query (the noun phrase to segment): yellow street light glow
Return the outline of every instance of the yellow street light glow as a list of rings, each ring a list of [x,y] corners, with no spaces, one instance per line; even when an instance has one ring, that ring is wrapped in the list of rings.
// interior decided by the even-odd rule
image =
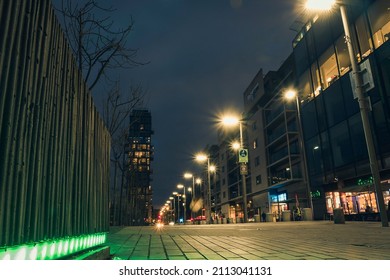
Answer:
[[[179,189],[183,189],[184,187],[184,185],[180,184],[178,184],[177,187]]]
[[[205,154],[197,154],[195,157],[196,160],[200,162],[206,161],[208,158]]]
[[[198,178],[195,180],[196,184],[201,184],[202,182],[203,181],[199,178]]]
[[[222,124],[229,126],[233,126],[238,124],[239,123],[239,119],[237,117],[231,116],[227,116],[222,118]]]
[[[190,187],[189,186],[187,190],[190,192],[192,191],[192,188]]]
[[[332,9],[336,2],[335,0],[307,0],[305,7],[308,10],[312,10],[327,11]]]
[[[297,94],[298,93],[294,90],[290,89],[291,90],[287,90],[285,93],[285,98],[289,100],[291,100],[295,98],[296,98]]]
[[[174,192],[171,194],[176,195],[178,194],[178,192]]]
[[[188,179],[193,177],[194,176],[190,173],[185,173],[184,176],[184,178]]]
[[[234,142],[232,143],[232,147],[235,151],[236,150],[240,149],[241,146],[239,142]]]
[[[210,165],[209,170],[211,172],[215,172],[216,170],[216,166],[214,165]]]

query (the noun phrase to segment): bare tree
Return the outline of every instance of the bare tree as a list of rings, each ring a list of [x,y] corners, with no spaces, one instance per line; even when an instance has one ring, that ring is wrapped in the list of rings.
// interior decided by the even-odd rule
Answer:
[[[113,21],[111,16],[115,9],[102,7],[94,0],[57,0],[59,3],[56,10],[62,18],[62,25],[70,46],[74,54],[78,67],[83,74],[85,81],[91,91],[105,76],[106,85],[113,86],[112,90],[108,91],[105,96],[101,96],[102,103],[99,110],[111,135],[111,162],[113,166],[110,205],[113,212],[113,223],[118,224],[118,216],[117,209],[122,210],[122,201],[127,202],[125,190],[125,175],[127,163],[125,146],[126,148],[129,123],[129,116],[132,110],[143,105],[145,92],[140,85],[130,86],[126,93],[122,94],[119,86],[119,82],[111,83],[109,76],[110,69],[131,68],[145,64],[136,60],[138,50],[128,47],[128,38],[133,29],[134,21],[130,16],[128,24],[124,28],[114,29]]]
[[[108,79],[107,70],[115,68],[130,68],[145,64],[136,60],[138,50],[127,46],[127,40],[133,28],[134,22],[130,16],[128,26],[115,30],[113,24],[110,14],[116,10],[111,7],[107,8],[102,7],[94,0],[87,0],[82,3],[69,0],[61,0],[61,8],[57,9],[63,18],[62,23],[71,48],[74,52],[79,69],[82,71],[85,80],[91,91],[104,75]]]
[[[127,195],[125,187],[126,182],[125,178],[126,168],[128,165],[126,155],[126,146],[128,143],[128,130],[130,125],[129,120],[130,113],[137,107],[142,107],[144,99],[146,93],[140,85],[128,88],[128,94],[122,95],[120,92],[119,82],[116,85],[104,101],[102,116],[112,137],[111,150],[111,162],[113,167],[112,190],[111,202],[113,218],[112,223],[114,225],[121,224],[122,218],[122,211],[124,207],[123,202],[127,203]],[[118,180],[119,182],[119,190],[118,187]]]

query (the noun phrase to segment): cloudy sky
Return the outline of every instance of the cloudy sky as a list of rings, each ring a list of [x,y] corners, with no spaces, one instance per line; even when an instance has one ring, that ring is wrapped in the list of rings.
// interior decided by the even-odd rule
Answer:
[[[112,0],[112,6],[118,9],[115,14],[116,24],[124,26],[131,16],[135,23],[133,31],[129,39],[130,46],[139,49],[138,60],[151,62],[146,65],[132,70],[119,71],[115,74],[121,81],[121,87],[126,88],[127,84],[141,84],[148,92],[146,106],[152,113],[154,134],[152,140],[155,147],[155,156],[153,168],[154,207],[158,208],[166,201],[178,183],[184,183],[182,176],[185,171],[200,172],[200,167],[191,157],[207,145],[216,143],[216,134],[213,119],[220,112],[233,108],[239,114],[243,109],[243,92],[261,67],[264,73],[277,69],[292,51],[292,41],[296,33],[290,29],[299,13],[296,0],[150,0],[134,0],[128,1]]]

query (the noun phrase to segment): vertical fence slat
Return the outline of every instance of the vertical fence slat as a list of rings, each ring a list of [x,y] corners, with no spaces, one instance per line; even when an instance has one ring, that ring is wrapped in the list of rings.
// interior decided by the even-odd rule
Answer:
[[[0,69],[2,74],[0,78],[0,207],[0,247],[14,245],[67,236],[107,231],[109,224],[108,198],[109,190],[109,166],[110,136],[94,105],[90,95],[53,10],[50,0],[14,1],[0,1]]]

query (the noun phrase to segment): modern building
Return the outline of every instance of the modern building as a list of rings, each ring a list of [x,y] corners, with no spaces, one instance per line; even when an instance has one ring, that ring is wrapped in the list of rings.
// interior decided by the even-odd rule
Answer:
[[[223,217],[228,219],[232,222],[238,222],[243,221],[244,217],[243,177],[240,171],[240,165],[239,161],[238,150],[235,150],[232,145],[235,142],[240,142],[240,132],[238,126],[237,127],[228,129],[222,127],[218,134],[218,143],[219,151],[217,161],[218,170],[217,175],[217,182],[219,182],[216,187],[215,199],[217,212],[219,217]],[[251,193],[251,176],[249,168],[245,176],[246,184],[246,192],[247,194]],[[248,216],[251,220],[254,215],[254,211],[251,205],[252,201],[247,200],[247,208]],[[244,121],[243,126],[243,136],[244,148],[247,148],[247,141],[246,124]]]
[[[152,222],[153,213],[151,177],[152,171],[151,165],[153,158],[154,148],[151,139],[153,134],[151,113],[147,110],[143,109],[137,109],[132,111],[129,122],[130,121],[128,137],[128,143],[126,147],[127,157],[127,164],[126,185],[127,187],[125,211],[125,219],[124,224],[131,225],[141,225]]]
[[[311,198],[310,189],[307,183],[305,161],[302,138],[300,136],[300,130],[297,106],[296,100],[288,100],[285,96],[287,91],[294,87],[295,80],[294,65],[294,58],[291,54],[284,62],[277,71],[270,71],[264,76],[262,70],[258,72],[244,93],[244,106],[247,126],[248,142],[252,191],[248,195],[256,214],[271,213],[276,220],[282,220],[285,211],[284,220],[301,218],[295,210],[303,208],[311,208]],[[311,211],[307,211],[306,219],[311,219]]]
[[[348,54],[340,11],[336,9],[331,12],[316,15],[312,14],[293,42],[293,51],[297,81],[297,89],[302,101],[301,106],[302,120],[311,190],[313,195],[314,211],[316,219],[332,215],[334,208],[342,208],[348,219],[378,219],[378,206],[370,168],[367,149],[358,102],[354,97],[351,82],[351,64]],[[387,206],[389,202],[390,174],[390,43],[390,0],[357,0],[346,7],[352,33],[350,39],[356,47],[354,51],[365,80],[365,94],[369,96],[372,110],[369,114],[380,173],[381,186]]]
[[[260,217],[263,212],[273,214],[276,220],[282,220],[282,211],[288,211],[292,214],[295,208],[310,208],[310,197],[305,172],[303,150],[301,146],[302,140],[299,136],[299,126],[296,103],[287,100],[284,95],[288,88],[293,87],[295,82],[294,69],[294,60],[291,54],[277,71],[271,71],[264,75],[262,69],[257,73],[243,94],[244,100],[243,129],[244,147],[248,149],[249,156],[248,169],[248,175],[246,175],[247,197],[247,209],[249,221],[253,220],[256,216]],[[238,220],[243,217],[243,202],[242,179],[237,151],[232,150],[231,143],[239,137],[238,133],[222,131],[218,134],[220,151],[219,164],[220,168],[219,172],[221,191],[215,193],[220,195],[220,208],[224,216]]]

